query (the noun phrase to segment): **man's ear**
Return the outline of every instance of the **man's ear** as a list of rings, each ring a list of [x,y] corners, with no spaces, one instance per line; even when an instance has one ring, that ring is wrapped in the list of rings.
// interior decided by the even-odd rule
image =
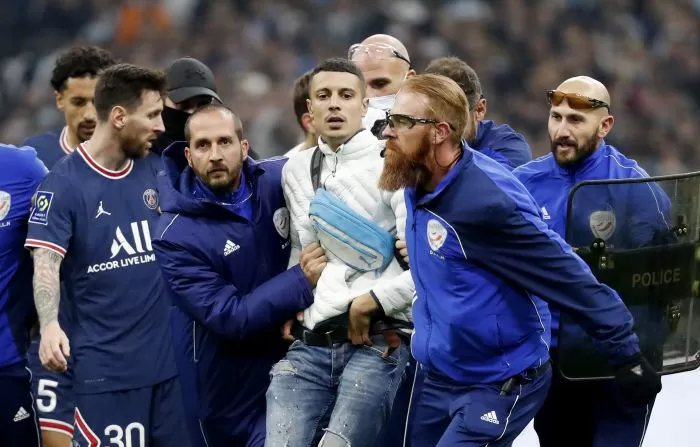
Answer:
[[[59,91],[54,90],[54,94],[57,108],[62,112],[64,111],[63,99],[63,93]]]
[[[417,73],[416,72],[414,69],[410,69],[407,73],[406,77],[408,78],[409,77],[416,76]]]
[[[191,152],[189,147],[185,147],[184,152],[186,158],[189,166],[190,166],[191,169],[192,167]]]
[[[301,117],[301,122],[305,132],[308,133],[315,133],[315,128],[313,118],[311,114],[309,112],[305,112]]]
[[[369,98],[365,97],[364,97],[362,101],[362,116],[364,117],[366,114],[368,110]]]
[[[122,106],[116,106],[111,109],[110,115],[110,120],[113,126],[120,130],[122,130],[126,124],[127,117],[127,113],[126,109]]]
[[[477,121],[480,121],[484,119],[487,112],[487,99],[482,97],[477,103],[475,107],[473,112],[476,116]]]
[[[598,128],[598,138],[605,138],[609,133],[612,129],[614,124],[614,117],[611,115],[606,115],[601,121]]]
[[[451,129],[447,123],[439,123],[434,126],[433,137],[433,143],[437,145],[443,142],[448,139],[451,133]]]
[[[245,161],[248,157],[249,147],[249,143],[247,139],[242,139],[241,142],[242,160]]]

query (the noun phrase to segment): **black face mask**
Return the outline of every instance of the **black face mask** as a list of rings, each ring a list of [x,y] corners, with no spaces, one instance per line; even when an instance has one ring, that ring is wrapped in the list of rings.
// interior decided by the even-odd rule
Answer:
[[[184,131],[186,122],[190,115],[189,113],[166,106],[162,112],[162,117],[165,129],[165,134],[174,141],[184,141],[185,139]]]

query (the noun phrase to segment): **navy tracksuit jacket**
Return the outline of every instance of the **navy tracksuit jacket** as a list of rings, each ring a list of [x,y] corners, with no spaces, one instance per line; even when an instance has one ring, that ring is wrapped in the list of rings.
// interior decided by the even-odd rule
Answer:
[[[602,141],[594,153],[573,167],[560,167],[550,154],[519,167],[512,173],[526,186],[537,202],[544,220],[553,231],[569,238],[568,242],[577,247],[588,247],[594,238],[602,238],[611,249],[632,249],[663,242],[668,238],[673,224],[670,220],[670,199],[656,183],[635,183],[598,186],[584,186],[574,193],[572,205],[573,216],[567,216],[567,201],[573,187],[582,181],[593,180],[645,178],[649,176],[635,161],[626,157],[616,149]],[[550,393],[541,413],[537,416],[535,425],[542,447],[557,446],[564,443],[573,447],[636,446],[641,444],[651,412],[653,404],[638,406],[627,403],[614,382],[568,382],[556,375]],[[558,347],[560,311],[556,306],[551,306],[552,320],[552,347]],[[656,318],[645,309],[641,313],[636,310],[635,316],[644,320],[644,324],[660,323],[662,319]],[[567,333],[574,337],[579,331],[576,327],[568,326]],[[646,332],[663,336],[663,328]],[[567,219],[572,227],[567,229]]]
[[[159,175],[159,189],[163,214],[153,242],[157,257],[170,288],[174,305],[171,317],[175,351],[194,446],[262,446],[264,442],[266,393],[270,368],[286,354],[287,344],[281,340],[280,326],[310,305],[313,299],[312,291],[299,266],[287,270],[290,253],[289,220],[281,185],[281,171],[286,158],[257,161],[246,159],[243,169],[252,193],[252,222],[215,202],[193,198],[194,173],[187,165],[183,154],[184,144],[174,143],[163,154],[165,169]]]

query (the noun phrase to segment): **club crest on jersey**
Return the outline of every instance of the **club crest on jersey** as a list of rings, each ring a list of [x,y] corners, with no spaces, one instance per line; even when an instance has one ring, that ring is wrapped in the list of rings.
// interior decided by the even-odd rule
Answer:
[[[433,251],[439,250],[444,244],[446,239],[447,233],[446,229],[438,220],[434,219],[430,219],[427,224],[427,232],[428,240],[430,247]]]
[[[54,192],[42,191],[37,191],[32,200],[33,206],[30,213],[29,223],[44,225],[48,225],[48,217]]]
[[[592,213],[589,218],[589,222],[590,228],[594,236],[603,240],[606,241],[612,236],[616,228],[616,219],[615,215],[612,211],[604,210],[600,210]]]
[[[285,206],[276,210],[273,215],[273,223],[278,233],[283,239],[287,239],[289,235],[290,227],[290,215],[288,210]]]
[[[145,204],[149,209],[156,210],[158,207],[158,196],[157,192],[153,189],[149,189],[145,190],[143,194],[143,200]]]
[[[11,203],[11,197],[9,193],[0,190],[0,222],[8,215],[10,209]]]

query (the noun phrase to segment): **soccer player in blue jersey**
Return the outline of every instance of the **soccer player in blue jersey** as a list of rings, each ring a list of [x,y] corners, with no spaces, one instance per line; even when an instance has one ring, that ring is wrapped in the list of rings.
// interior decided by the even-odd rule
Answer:
[[[22,247],[27,231],[27,221],[32,195],[47,171],[32,148],[0,145],[0,396],[0,444],[5,447],[28,447],[40,445],[38,422],[30,387],[31,374],[26,366],[25,350],[29,339],[29,329],[36,317],[32,304],[32,282],[31,257]]]
[[[59,129],[53,129],[25,140],[24,145],[35,148],[39,159],[50,169],[62,158],[71,153],[81,143],[92,137],[96,122],[95,108],[93,102],[95,86],[98,74],[107,67],[113,65],[115,61],[108,51],[95,46],[73,46],[63,53],[56,60],[51,79],[58,109],[64,114],[66,125]],[[32,340],[28,353],[28,365],[33,375],[32,388],[36,401],[44,447],[68,447],[73,434],[74,397],[72,386],[72,360],[64,372],[51,372],[42,367],[39,357],[39,341],[37,337]],[[59,313],[59,322],[64,331],[70,333],[71,320],[66,309],[69,301],[65,300]],[[64,285],[62,287],[62,295],[66,294]]]
[[[117,62],[107,50],[93,46],[75,46],[68,49],[57,58],[50,81],[55,95],[57,108],[65,115],[65,126],[58,129],[53,129],[38,135],[30,137],[25,140],[24,145],[35,148],[39,157],[50,170],[64,156],[71,153],[81,143],[90,139],[95,129],[96,123],[95,109],[93,104],[94,92],[98,73]]]
[[[39,353],[43,366],[54,371],[65,371],[68,356],[74,356],[75,424],[74,442],[78,445],[132,445],[183,446],[187,444],[180,389],[177,379],[168,324],[168,304],[164,285],[151,244],[151,231],[158,222],[158,199],[155,167],[146,157],[152,143],[163,130],[162,113],[165,78],[163,73],[127,64],[118,64],[107,69],[100,75],[95,89],[96,127],[92,138],[55,167],[38,188],[30,215],[28,236],[25,245],[31,248],[34,260],[34,298],[39,318],[41,337]],[[59,268],[63,273],[74,321],[70,341],[58,322],[59,295]]]

